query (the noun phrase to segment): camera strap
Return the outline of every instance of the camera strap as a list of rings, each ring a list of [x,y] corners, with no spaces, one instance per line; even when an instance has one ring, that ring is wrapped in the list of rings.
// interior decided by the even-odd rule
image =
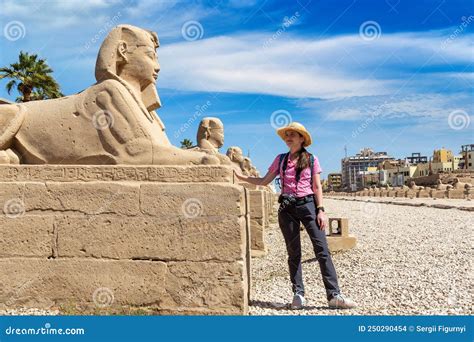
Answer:
[[[288,159],[290,155],[290,152],[287,153],[279,155],[279,170],[281,190],[283,193],[284,185],[284,180],[288,162]],[[305,152],[309,154],[310,161],[310,165],[311,179],[310,177],[311,190],[313,187],[314,164],[314,157],[311,153],[307,152]],[[300,177],[300,172],[296,171],[296,187],[297,187]]]

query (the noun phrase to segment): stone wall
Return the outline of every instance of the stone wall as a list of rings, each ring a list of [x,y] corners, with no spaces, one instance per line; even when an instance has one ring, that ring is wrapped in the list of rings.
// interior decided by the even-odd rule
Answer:
[[[249,190],[249,195],[250,231],[251,251],[251,255],[254,257],[263,257],[268,251],[267,247],[264,240],[265,230],[269,228],[270,222],[269,218],[273,215],[273,192],[268,187],[252,185],[248,183],[242,182],[238,184]]]
[[[124,308],[147,308],[158,314],[247,314],[250,293],[249,226],[248,190],[232,183],[232,169],[221,166],[85,166],[21,165],[17,166],[0,166],[0,220],[0,308],[29,307],[42,308],[59,307],[66,305],[85,309],[97,307]]]
[[[265,234],[265,230],[268,225],[268,218],[267,220],[268,212],[267,213],[268,207],[266,203],[265,191],[257,189],[258,190],[249,190],[250,200],[250,219],[251,251],[251,255],[257,257],[263,256],[267,253],[267,249],[264,238]]]

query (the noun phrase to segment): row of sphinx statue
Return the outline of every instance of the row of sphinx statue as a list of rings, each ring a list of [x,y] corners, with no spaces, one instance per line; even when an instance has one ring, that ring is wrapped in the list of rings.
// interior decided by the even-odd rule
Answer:
[[[76,94],[59,98],[21,103],[0,105],[0,164],[63,164],[90,165],[122,164],[145,165],[214,165],[225,164],[230,165],[248,175],[256,175],[259,173],[239,147],[228,148],[227,155],[219,154],[217,150],[223,143],[223,124],[218,118],[204,118],[199,125],[197,146],[189,149],[183,149],[171,144],[165,131],[165,125],[155,111],[162,106],[156,87],[156,82],[160,69],[157,52],[159,41],[155,32],[128,25],[120,25],[113,28],[105,38],[99,50],[95,67],[96,83]]]

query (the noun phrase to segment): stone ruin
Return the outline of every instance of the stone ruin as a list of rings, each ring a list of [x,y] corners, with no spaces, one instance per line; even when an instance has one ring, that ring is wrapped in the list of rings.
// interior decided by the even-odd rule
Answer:
[[[331,252],[343,251],[354,248],[357,242],[356,237],[350,234],[349,233],[349,224],[347,218],[329,218],[328,228],[325,230],[328,244],[328,246]]]
[[[434,187],[426,187],[417,185],[414,180],[411,180],[408,185],[399,186],[394,188],[389,185],[378,187],[372,186],[370,189],[368,188],[354,192],[347,193],[345,192],[327,192],[331,196],[359,196],[392,197],[423,198],[436,198],[471,199],[473,188],[471,183],[467,182],[462,182],[459,178],[454,177],[451,182],[453,184],[444,184],[439,178]]]
[[[261,257],[266,255],[268,250],[264,240],[265,231],[269,226],[270,216],[273,216],[273,205],[275,201],[273,190],[268,186],[258,186],[244,182],[239,182],[239,184],[248,189],[250,194],[250,213],[251,245],[251,255],[254,257]],[[248,157],[244,157],[241,148],[237,146],[232,146],[228,148],[226,155],[232,163],[234,170],[248,176],[259,177],[259,173]]]
[[[96,291],[103,292],[112,298],[109,304],[113,307],[146,307],[163,314],[246,314],[250,284],[248,191],[232,183],[232,171],[226,166],[131,166],[19,165],[15,166],[0,166],[0,200],[4,213],[0,218],[0,281],[2,285],[0,295],[0,308],[21,307],[46,308],[72,304],[82,307],[99,306]]]
[[[234,182],[233,170],[237,159],[246,169],[250,164],[242,157],[229,158],[216,151],[223,144],[223,127],[219,119],[213,118],[203,122],[198,131],[198,146],[192,151],[172,146],[165,132],[165,126],[155,111],[162,106],[154,84],[160,68],[155,54],[159,43],[156,33],[128,25],[121,25],[112,29],[100,48],[96,65],[96,84],[77,94],[57,99],[0,105],[0,190],[0,207],[4,215],[0,216],[0,309],[23,307],[45,308],[71,306],[85,310],[98,307],[123,308],[148,308],[159,314],[247,314],[250,294],[250,252],[253,247],[260,249],[263,230],[253,228],[267,224],[275,198],[268,188],[250,189]]]

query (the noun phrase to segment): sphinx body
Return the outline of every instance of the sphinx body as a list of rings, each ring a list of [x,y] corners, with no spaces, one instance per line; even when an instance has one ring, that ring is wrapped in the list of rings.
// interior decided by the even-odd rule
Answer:
[[[449,190],[453,188],[453,186],[449,184],[443,184],[441,180],[439,179],[438,178],[437,183],[436,189],[439,190]]]

